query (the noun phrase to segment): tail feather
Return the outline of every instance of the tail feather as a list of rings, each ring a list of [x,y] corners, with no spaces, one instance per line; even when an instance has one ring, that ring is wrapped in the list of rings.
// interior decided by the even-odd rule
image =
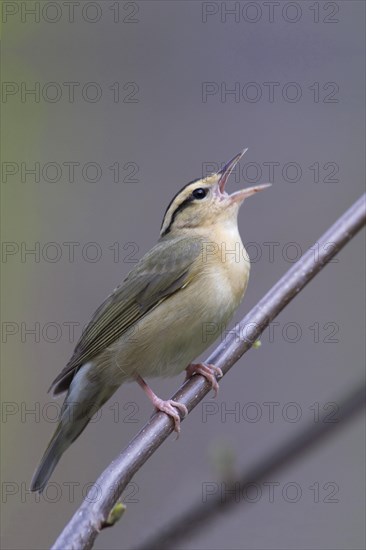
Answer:
[[[87,363],[77,372],[73,379],[61,410],[60,417],[60,422],[53,436],[31,481],[31,491],[35,491],[42,492],[53,472],[63,454],[68,448],[83,431],[96,411],[105,403],[114,392],[118,386],[101,387],[99,379],[92,383],[88,377],[88,373],[93,367],[93,363]]]
[[[42,492],[60,459],[62,455],[71,443],[67,441],[62,432],[61,424],[57,429],[48,446],[36,471],[33,476],[30,487],[31,491],[35,491]]]

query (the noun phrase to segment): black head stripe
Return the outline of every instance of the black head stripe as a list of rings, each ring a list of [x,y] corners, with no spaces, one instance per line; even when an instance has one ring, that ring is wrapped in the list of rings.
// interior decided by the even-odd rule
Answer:
[[[192,184],[200,180],[198,179],[200,178],[193,180],[188,183],[181,188],[174,196],[168,205],[166,209],[163,217],[163,221],[161,227],[163,226],[165,219],[165,217],[169,209],[179,194],[186,188]],[[176,210],[173,214],[171,222],[170,221],[169,228],[173,220],[176,213]],[[165,234],[167,231],[166,229]]]
[[[183,201],[174,211],[171,217],[170,222],[168,226],[165,230],[162,236],[166,235],[170,230],[173,223],[178,213],[182,211],[189,206],[194,200],[194,199],[191,195]]]

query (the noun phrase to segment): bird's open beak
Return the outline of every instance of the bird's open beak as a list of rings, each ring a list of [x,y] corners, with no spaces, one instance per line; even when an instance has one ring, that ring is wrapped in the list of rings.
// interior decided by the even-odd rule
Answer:
[[[249,148],[245,148],[242,152],[238,154],[232,159],[218,172],[219,178],[218,184],[220,192],[223,194],[225,193],[225,187],[229,177],[232,171],[238,162],[248,149]]]
[[[247,198],[252,195],[269,187],[271,187],[272,183],[266,183],[241,190],[229,195],[230,202],[236,202],[241,203]]]
[[[271,186],[271,183],[269,183],[258,185],[238,191],[228,196],[225,190],[226,183],[232,171],[238,162],[248,149],[246,147],[242,152],[238,154],[226,164],[218,174],[219,176],[218,186],[221,194],[229,198],[231,202],[236,202],[241,203],[248,197]]]

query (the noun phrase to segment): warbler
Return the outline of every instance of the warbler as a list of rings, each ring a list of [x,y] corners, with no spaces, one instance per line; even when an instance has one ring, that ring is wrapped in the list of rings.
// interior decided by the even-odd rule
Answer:
[[[63,453],[82,432],[94,414],[113,394],[122,383],[133,380],[137,381],[157,409],[166,413],[173,419],[175,430],[179,433],[181,416],[187,415],[187,407],[176,401],[159,399],[145,381],[145,377],[172,376],[186,370],[187,377],[199,373],[208,379],[216,393],[218,388],[217,378],[223,375],[221,370],[213,365],[191,362],[213,343],[239,306],[247,287],[250,268],[249,258],[240,238],[237,222],[239,208],[245,199],[271,184],[263,184],[241,190],[229,195],[226,191],[226,183],[231,172],[247,148],[216,173],[188,183],[176,194],[165,211],[158,242],[136,265],[96,311],[83,333],[69,362],[54,381],[50,389],[54,396],[67,392],[60,414],[58,426],[32,479],[31,490],[42,492]]]

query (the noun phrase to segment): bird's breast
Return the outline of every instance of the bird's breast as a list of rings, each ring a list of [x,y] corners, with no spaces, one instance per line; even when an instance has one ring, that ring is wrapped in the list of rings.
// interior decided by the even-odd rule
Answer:
[[[230,232],[224,234],[212,235],[203,242],[201,254],[192,267],[188,283],[154,308],[139,321],[134,328],[133,337],[125,335],[109,349],[115,365],[129,378],[134,372],[144,376],[164,376],[178,374],[217,339],[225,336],[227,324],[240,303],[247,286],[250,268],[249,261],[238,232]]]
[[[238,306],[245,292],[248,282],[250,270],[250,263],[248,255],[242,243],[236,224],[224,229],[220,228],[212,233],[209,240],[203,243],[203,252],[201,258],[202,263],[201,268],[203,278],[207,278],[213,292],[216,292],[224,298],[235,310]]]

